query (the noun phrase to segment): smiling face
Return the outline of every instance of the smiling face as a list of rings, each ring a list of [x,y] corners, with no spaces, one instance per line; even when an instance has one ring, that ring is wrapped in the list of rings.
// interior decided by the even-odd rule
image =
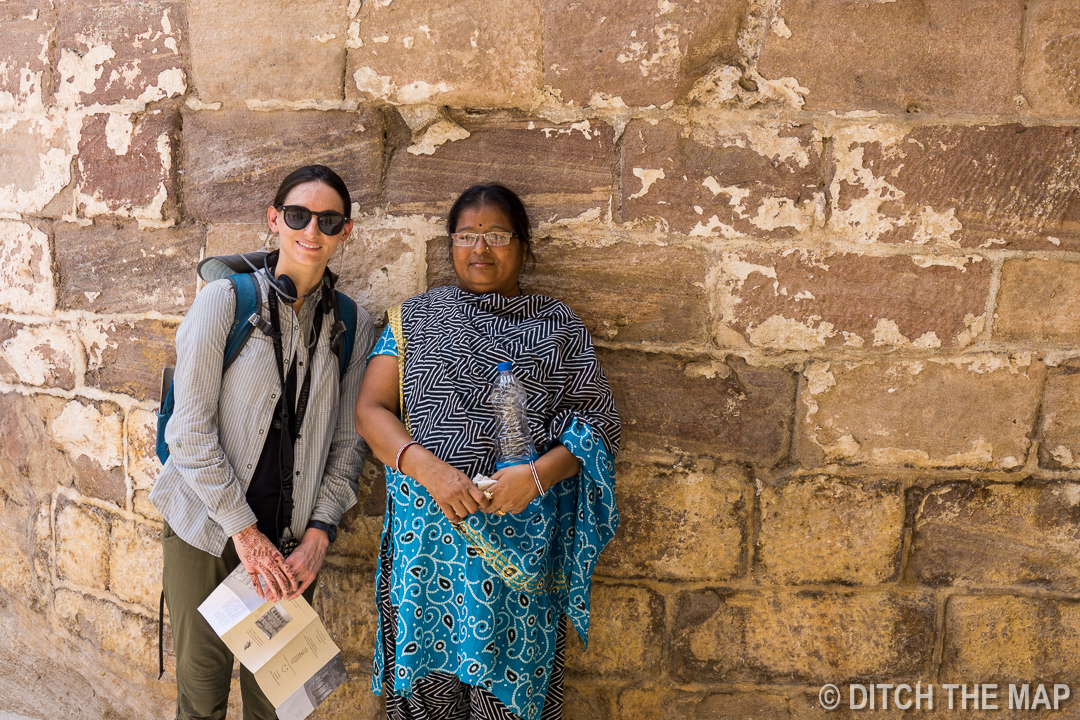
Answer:
[[[521,294],[517,282],[525,261],[525,244],[515,236],[508,245],[490,247],[484,240],[479,240],[470,247],[453,246],[452,250],[454,267],[459,279],[460,287],[466,291],[479,294],[496,293],[506,296],[515,296]],[[514,233],[514,228],[510,219],[504,211],[496,205],[486,204],[462,209],[454,232],[483,233],[495,231]]]
[[[279,234],[280,252],[277,269],[279,275],[286,274],[292,277],[314,275],[320,276],[339,245],[348,235],[352,228],[352,220],[347,221],[342,231],[334,236],[325,235],[318,229],[317,218],[313,215],[307,225],[299,230],[292,229],[285,223],[281,212],[272,206],[268,211],[267,217],[271,230]],[[331,211],[345,212],[343,199],[333,188],[321,182],[312,181],[298,185],[289,192],[283,205],[296,205],[304,207],[313,212]]]

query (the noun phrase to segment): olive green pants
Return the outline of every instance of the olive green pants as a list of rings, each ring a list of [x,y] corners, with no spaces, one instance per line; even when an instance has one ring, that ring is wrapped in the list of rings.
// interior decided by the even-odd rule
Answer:
[[[224,720],[228,704],[234,656],[198,611],[198,607],[240,562],[231,540],[227,544],[220,558],[190,545],[174,534],[166,522],[162,534],[163,557],[163,589],[168,608],[176,660],[177,694],[177,720]],[[276,720],[276,713],[249,670],[241,666],[240,679],[244,720]],[[317,580],[304,592],[304,597],[311,603]]]

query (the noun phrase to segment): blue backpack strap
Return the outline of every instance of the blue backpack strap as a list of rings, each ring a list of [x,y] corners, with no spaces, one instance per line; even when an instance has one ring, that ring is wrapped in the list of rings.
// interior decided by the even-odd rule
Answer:
[[[335,291],[340,319],[345,327],[339,371],[339,380],[343,380],[351,359],[355,338],[357,318],[356,304],[351,298],[339,291]]]
[[[247,273],[241,273],[227,277],[234,286],[236,297],[236,306],[234,318],[225,346],[222,373],[224,373],[239,354],[255,327],[249,321],[253,314],[259,314],[261,299],[258,284],[253,274]]]

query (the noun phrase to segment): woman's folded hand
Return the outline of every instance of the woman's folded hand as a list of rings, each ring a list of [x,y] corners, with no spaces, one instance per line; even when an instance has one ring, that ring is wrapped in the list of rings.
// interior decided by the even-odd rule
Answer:
[[[473,513],[479,510],[487,511],[490,502],[468,476],[436,457],[432,453],[424,452],[428,457],[421,464],[421,470],[413,475],[430,493],[448,520],[453,523],[461,522]]]
[[[524,511],[532,500],[538,497],[539,493],[528,463],[504,468],[496,472],[492,477],[497,482],[488,489],[492,499],[485,512],[492,512],[502,515],[509,513],[516,514]]]

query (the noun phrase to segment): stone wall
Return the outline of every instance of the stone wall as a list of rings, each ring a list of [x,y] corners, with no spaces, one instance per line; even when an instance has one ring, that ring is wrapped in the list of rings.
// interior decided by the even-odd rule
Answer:
[[[158,369],[172,358],[173,332],[197,290],[194,266],[199,257],[260,247],[272,189],[290,168],[316,161],[338,168],[353,190],[360,221],[336,265],[351,293],[377,318],[388,305],[450,279],[440,219],[457,192],[478,180],[500,180],[521,192],[538,224],[537,266],[526,287],[567,300],[592,330],[625,425],[617,488],[624,524],[598,569],[590,650],[569,650],[568,719],[816,718],[822,682],[1064,682],[1080,690],[1074,651],[1080,631],[1080,195],[1080,8],[1066,0],[307,0],[8,0],[0,3],[0,552],[0,710],[34,719],[168,717],[173,676],[155,680],[160,518],[146,498],[159,466],[150,451]],[[372,569],[383,505],[381,472],[369,464],[316,598],[354,678],[319,711],[319,718],[377,717],[379,704],[368,692],[373,641]]]

